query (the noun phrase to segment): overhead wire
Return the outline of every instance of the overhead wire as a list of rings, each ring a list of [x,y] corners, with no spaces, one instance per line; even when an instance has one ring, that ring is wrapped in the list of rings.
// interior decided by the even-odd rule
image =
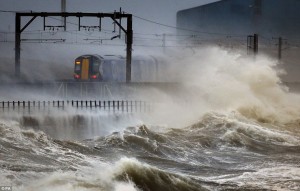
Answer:
[[[161,23],[158,23],[160,22],[150,20],[136,15],[134,15],[132,16],[141,20],[146,21],[150,23],[156,24],[162,26],[169,28],[177,29],[178,30],[188,31],[190,32],[199,33],[211,35],[225,35],[240,36],[244,36],[247,34],[237,34],[221,33],[205,31],[202,31],[196,30],[180,27],[178,27],[174,26]]]
[[[146,36],[151,36],[156,37],[158,38],[138,37],[139,36],[133,38],[136,40],[140,41],[144,40],[172,42],[178,42],[183,41],[189,38],[195,38],[199,42],[212,41],[210,40],[218,41],[218,39],[207,39],[207,36],[205,37],[200,35],[211,35],[222,36],[226,39],[227,38],[241,38],[240,40],[235,39],[235,40],[230,42],[242,43],[242,38],[246,38],[249,35],[245,34],[238,34],[220,33],[216,32],[204,31],[197,30],[174,26],[162,23],[141,17],[137,15],[133,15],[133,17],[147,22],[162,26],[169,28],[191,32],[193,33],[191,34],[174,34],[170,33],[166,34],[165,33],[161,34],[152,33],[144,33],[134,32],[135,35]],[[82,36],[94,38],[99,38],[99,40],[104,40],[99,37],[99,36],[88,34],[83,34],[79,32],[77,32],[78,30],[70,30],[66,31],[58,31],[61,32],[65,32],[74,35],[78,36]],[[29,34],[39,34],[44,32],[47,33],[47,31],[41,30],[34,30],[32,31],[24,31],[24,33]],[[272,39],[269,38],[262,35],[259,35],[262,39],[264,41],[269,43],[267,44],[271,44]],[[101,29],[101,32],[105,34],[112,34],[112,31],[108,29]],[[19,11],[0,10],[0,12],[9,13],[16,13]],[[66,23],[76,26],[78,26],[78,23],[74,23],[69,21],[66,21]],[[60,19],[53,17],[46,17],[52,19],[61,21]],[[13,32],[0,32],[2,33],[11,34],[15,32]],[[179,37],[186,37],[186,39],[178,39],[178,36]],[[176,37],[177,39],[170,39],[170,37]],[[164,36],[169,38],[167,38],[163,39]],[[26,11],[29,12],[33,12],[31,11]],[[66,43],[68,42],[63,42]],[[158,45],[153,45],[156,46]]]

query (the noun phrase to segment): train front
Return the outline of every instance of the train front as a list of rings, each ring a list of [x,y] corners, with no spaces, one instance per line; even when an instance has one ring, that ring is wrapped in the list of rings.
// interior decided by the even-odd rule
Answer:
[[[94,81],[92,80],[98,81],[102,80],[102,76],[99,70],[102,62],[102,58],[100,56],[96,55],[84,55],[75,59],[74,75],[74,79],[76,80],[89,81]]]

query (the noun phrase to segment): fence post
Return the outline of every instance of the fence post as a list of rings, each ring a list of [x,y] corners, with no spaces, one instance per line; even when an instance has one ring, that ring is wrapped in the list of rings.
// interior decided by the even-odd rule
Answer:
[[[142,101],[140,101],[140,113],[142,110]]]

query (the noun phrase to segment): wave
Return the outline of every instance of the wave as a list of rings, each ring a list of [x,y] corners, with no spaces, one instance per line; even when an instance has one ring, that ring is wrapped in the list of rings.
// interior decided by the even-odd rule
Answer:
[[[62,140],[81,140],[93,138],[97,136],[102,136],[107,135],[114,131],[125,128],[123,126],[129,126],[133,124],[137,124],[139,120],[132,114],[127,113],[125,114],[111,113],[92,111],[78,111],[74,110],[66,111],[57,111],[53,110],[48,113],[32,113],[34,114],[11,113],[10,116],[8,112],[3,114],[6,115],[1,117],[0,120],[9,121],[14,121],[19,124],[22,128],[27,129],[33,129],[37,131],[41,131],[51,137],[55,139]]]
[[[32,129],[28,130],[20,128],[20,124],[13,121],[6,122],[2,121],[0,125],[0,132],[1,156],[5,156],[1,161],[1,183],[10,183],[14,182],[14,189],[19,190],[47,190],[51,189],[58,190],[108,190],[170,190],[206,190],[193,181],[175,174],[169,173],[139,162],[135,159],[122,159],[114,165],[106,162],[114,158],[108,155],[102,156],[102,152],[79,142],[54,140],[41,131],[37,131]],[[133,136],[129,136],[126,140],[140,144],[144,144],[144,148],[151,150],[150,146],[143,140]],[[159,139],[155,133],[152,133],[144,127],[141,134],[152,136]]]
[[[136,191],[147,190],[166,191],[170,190],[191,191],[204,191],[208,190],[204,188],[194,180],[190,178],[181,176],[174,173],[169,173],[146,164],[140,162],[134,158],[122,158],[114,163],[104,163],[94,160],[89,159],[90,166],[81,168],[76,171],[58,171],[46,174],[38,174],[42,177],[37,178],[34,180],[30,180],[24,185],[15,187],[16,190],[24,190],[22,191],[37,190],[45,191],[48,190],[87,190],[92,191],[96,190],[111,191]]]
[[[191,180],[190,178],[186,178],[175,174],[169,173],[139,162],[137,160],[131,159],[123,158],[118,165],[119,170],[115,174],[115,179],[123,181],[131,181],[136,185],[138,189],[143,190],[155,190],[160,191],[158,190],[173,191],[203,191],[207,190],[195,182],[195,180]]]
[[[51,138],[42,131],[38,131],[31,129],[22,129],[19,123],[14,121],[1,121],[0,126],[0,130],[1,134],[0,138],[1,152],[1,159],[0,164],[3,169],[8,170],[14,172],[27,172],[25,171],[44,172],[55,171],[60,169],[63,170],[75,170],[79,166],[84,165],[84,160],[85,156],[75,150],[72,150],[65,148],[58,144]]]
[[[152,126],[148,127],[144,125],[136,127],[132,127],[128,128],[122,132],[117,132],[105,137],[95,140],[96,144],[95,148],[102,150],[106,150],[112,148],[118,148],[124,151],[124,154],[133,153],[142,155],[163,157],[170,158],[175,158],[179,160],[184,160],[185,155],[193,156],[197,156],[197,160],[201,159],[197,153],[201,153],[204,148],[220,150],[226,148],[244,148],[254,152],[267,154],[268,153],[299,153],[300,149],[300,140],[298,134],[281,129],[276,126],[267,126],[263,123],[259,123],[248,119],[236,113],[229,115],[223,115],[214,113],[210,113],[203,116],[199,122],[185,128],[171,128],[167,128],[163,131],[156,131],[158,127]]]
[[[257,123],[256,121],[250,120],[236,113],[231,114],[233,115],[220,115],[210,114],[205,116],[200,123],[200,127],[198,123],[190,127],[194,129],[198,127],[199,131],[207,133],[207,136],[214,136],[220,141],[218,144],[233,146],[244,147],[254,151],[263,153],[274,152],[278,153],[283,152],[298,152],[300,147],[300,141],[299,136],[292,131],[288,131],[279,127],[275,126],[267,125],[263,123]],[[206,122],[209,121],[209,125],[205,125]]]
[[[274,167],[261,168],[254,172],[246,172],[236,177],[225,176],[221,176],[209,178],[205,179],[210,182],[213,178],[215,182],[222,184],[231,184],[233,183],[238,185],[239,190],[274,190],[278,191],[295,190],[295,191],[300,189],[299,183],[300,171],[299,167],[292,166],[286,165],[279,165]],[[249,189],[249,187],[255,188],[257,189]],[[236,189],[231,189],[234,190]]]
[[[1,156],[5,156],[1,161],[1,183],[13,182],[17,185],[16,190],[47,190],[51,189],[70,190],[128,190],[132,191],[143,190],[204,190],[212,188],[229,188],[233,190],[241,188],[246,190],[250,188],[262,188],[257,185],[251,183],[243,185],[238,185],[243,176],[257,170],[246,166],[255,158],[263,158],[272,154],[289,155],[293,161],[295,156],[299,155],[300,145],[299,137],[291,132],[277,128],[277,126],[262,126],[266,124],[256,122],[236,113],[229,115],[214,113],[207,113],[196,124],[182,128],[168,128],[144,125],[127,128],[123,131],[116,132],[106,136],[79,142],[53,139],[41,131],[21,129],[19,123],[12,121],[8,122],[2,121],[0,127]],[[231,178],[219,179],[223,176],[231,174]],[[212,178],[204,178],[208,175]],[[268,185],[269,179],[265,179]],[[217,178],[212,177],[219,174]],[[278,156],[276,160],[281,160]]]
[[[292,92],[280,79],[284,72],[278,66],[278,61],[265,56],[260,55],[255,58],[246,56],[236,51],[229,51],[214,47],[212,48],[202,48],[196,51],[192,56],[181,58],[179,55],[172,60],[172,65],[169,76],[183,85],[185,89],[174,92],[171,96],[165,95],[161,96],[163,98],[162,104],[157,106],[157,114],[150,123],[167,124],[171,127],[181,128],[194,123],[201,116],[207,113],[213,112],[225,114],[236,112],[249,119],[262,123],[283,126],[290,125],[287,129],[299,132],[300,106],[296,104],[300,102],[300,95]]]

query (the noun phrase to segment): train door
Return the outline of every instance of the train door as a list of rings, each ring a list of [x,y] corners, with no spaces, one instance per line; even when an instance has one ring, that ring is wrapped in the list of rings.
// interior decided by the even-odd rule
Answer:
[[[88,80],[89,78],[89,58],[83,58],[82,62],[81,77],[82,80]]]

